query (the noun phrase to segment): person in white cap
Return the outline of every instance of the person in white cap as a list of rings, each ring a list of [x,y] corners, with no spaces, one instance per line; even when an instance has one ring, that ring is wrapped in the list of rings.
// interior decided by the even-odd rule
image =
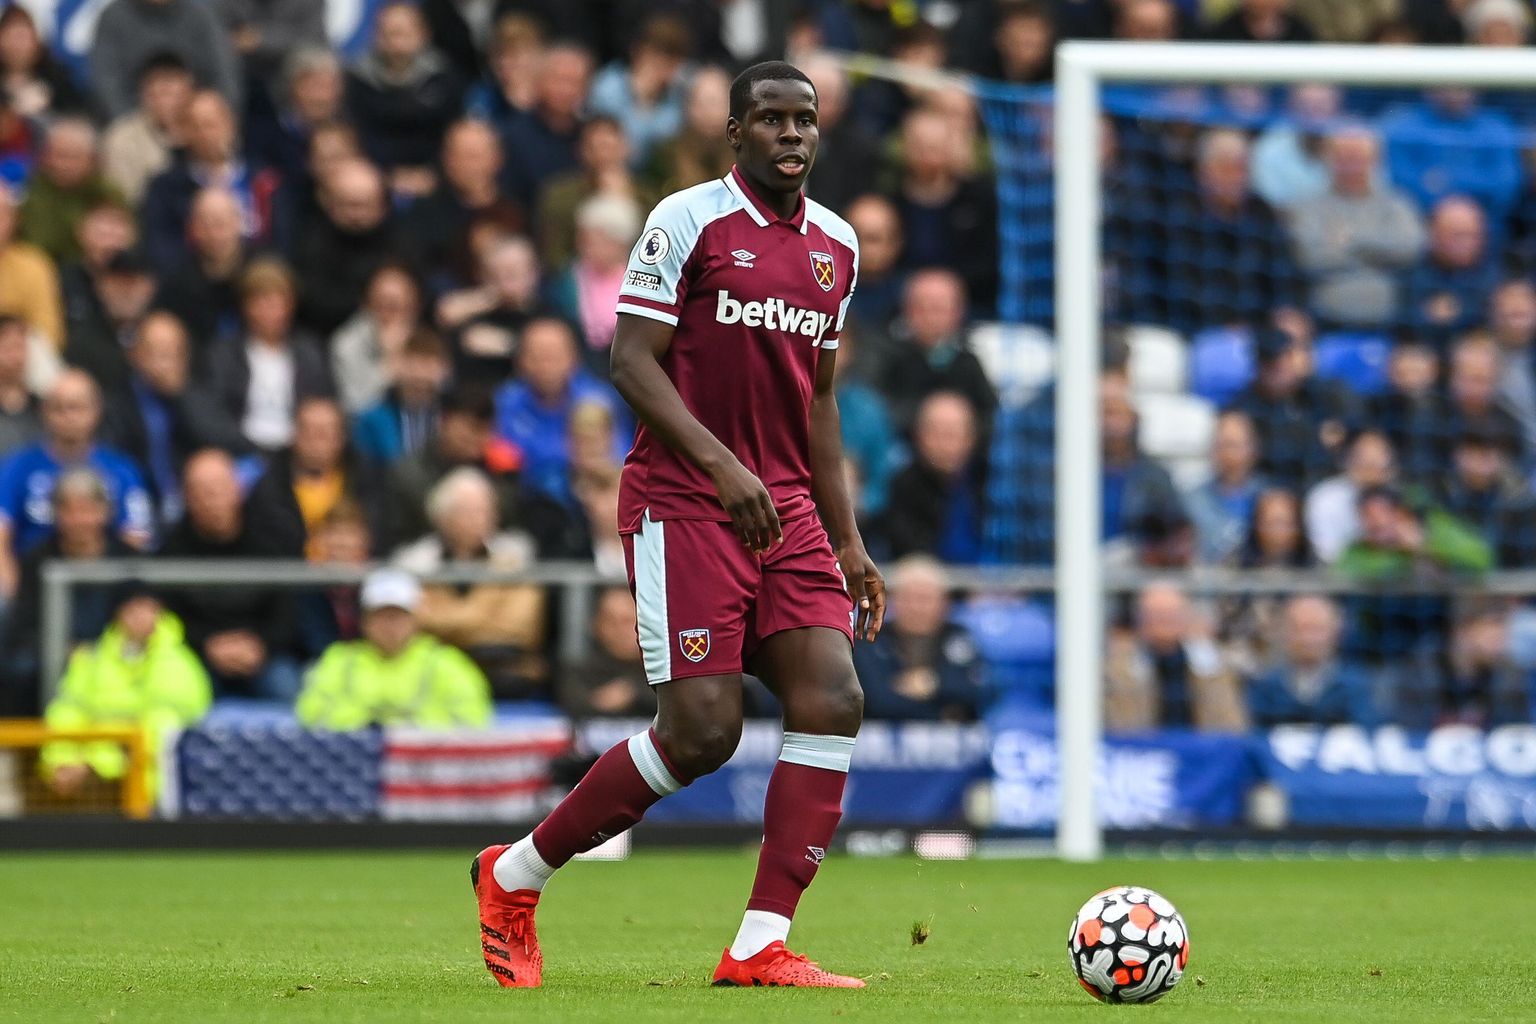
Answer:
[[[407,725],[433,727],[486,726],[492,718],[490,688],[482,672],[463,652],[421,631],[416,616],[422,590],[414,575],[389,568],[374,571],[365,580],[361,590],[362,637],[354,641],[340,641],[327,648],[306,679],[295,709],[300,721],[308,727],[335,730],[359,729],[372,725]]]

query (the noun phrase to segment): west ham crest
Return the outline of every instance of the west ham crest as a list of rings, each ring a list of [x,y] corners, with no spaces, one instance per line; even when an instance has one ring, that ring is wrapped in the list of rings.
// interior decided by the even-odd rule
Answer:
[[[809,255],[814,278],[824,292],[830,292],[835,285],[835,264],[832,256],[828,253],[812,251]]]
[[[678,635],[680,648],[683,656],[693,663],[701,662],[708,654],[710,650],[710,633],[708,629],[691,629],[680,631]]]

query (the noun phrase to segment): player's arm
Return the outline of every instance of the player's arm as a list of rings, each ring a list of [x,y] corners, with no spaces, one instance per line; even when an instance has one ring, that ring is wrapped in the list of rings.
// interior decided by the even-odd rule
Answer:
[[[859,610],[854,633],[872,642],[882,629],[885,610],[885,585],[882,575],[866,551],[858,529],[844,474],[840,419],[834,385],[836,349],[823,349],[819,357],[810,413],[810,451],[813,497],[829,535],[850,592]]]
[[[780,523],[766,487],[688,410],[676,388],[659,363],[671,344],[674,326],[649,317],[620,312],[611,351],[611,382],[649,430],[673,450],[699,467],[711,477],[723,508],[727,511],[742,542],[754,552],[764,552],[783,536]]]

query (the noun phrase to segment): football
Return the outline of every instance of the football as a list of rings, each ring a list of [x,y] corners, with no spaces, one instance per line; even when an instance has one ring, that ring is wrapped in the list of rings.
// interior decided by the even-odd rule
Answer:
[[[1166,898],[1152,890],[1132,885],[1107,889],[1090,898],[1072,920],[1067,946],[1073,970],[1083,988],[1096,998],[1109,1003],[1151,1003],[1169,993],[1181,979],[1189,957],[1189,935],[1184,919]]]

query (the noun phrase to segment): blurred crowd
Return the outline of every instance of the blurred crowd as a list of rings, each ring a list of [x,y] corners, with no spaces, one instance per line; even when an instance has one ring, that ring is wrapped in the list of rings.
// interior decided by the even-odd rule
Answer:
[[[0,713],[39,712],[39,581],[43,562],[149,553],[182,560],[262,556],[356,566],[385,561],[403,574],[374,589],[75,588],[72,644],[144,661],[156,644],[184,647],[209,696],[295,701],[306,721],[484,721],[492,699],[555,702],[573,716],[647,712],[631,599],[621,586],[598,595],[584,661],[561,665],[553,655],[558,593],[530,585],[417,585],[440,567],[469,564],[515,571],[541,560],[580,560],[621,577],[616,481],[634,423],[606,380],[616,296],[646,213],[659,197],[729,170],[723,134],[731,75],[757,58],[788,56],[818,87],[822,143],[808,192],[849,219],[862,241],[860,277],[837,367],[848,470],[871,549],[891,570],[893,621],[886,641],[858,653],[872,717],[970,719],[999,704],[1049,701],[1050,606],[1016,597],[948,592],[942,563],[1048,564],[1053,538],[1051,385],[1013,388],[1019,350],[977,342],[1001,304],[998,192],[992,147],[974,96],[952,83],[851,77],[828,50],[875,53],[912,72],[954,69],[1027,86],[1049,86],[1054,42],[1071,37],[1301,42],[1327,40],[1524,45],[1533,19],[1523,0],[1057,0],[385,0],[354,57],[327,42],[325,5],[307,0],[109,0],[83,62],[68,62],[22,3],[0,8]],[[1536,104],[1460,90],[1369,96],[1305,85],[1287,91],[1132,90],[1106,98],[1106,281],[1114,322],[1103,384],[1104,538],[1123,565],[1337,566],[1353,578],[1427,580],[1536,562],[1536,288],[1536,175],[1527,174],[1525,136]],[[1428,596],[1193,602],[1159,587],[1128,600],[1110,640],[1110,725],[1236,729],[1282,721],[1529,721],[1530,667],[1515,655],[1523,626],[1513,606]],[[417,715],[388,681],[410,651],[445,681],[440,712]],[[378,683],[374,710],[339,709],[327,694],[365,663]],[[1153,382],[1170,343],[1187,374]]]

